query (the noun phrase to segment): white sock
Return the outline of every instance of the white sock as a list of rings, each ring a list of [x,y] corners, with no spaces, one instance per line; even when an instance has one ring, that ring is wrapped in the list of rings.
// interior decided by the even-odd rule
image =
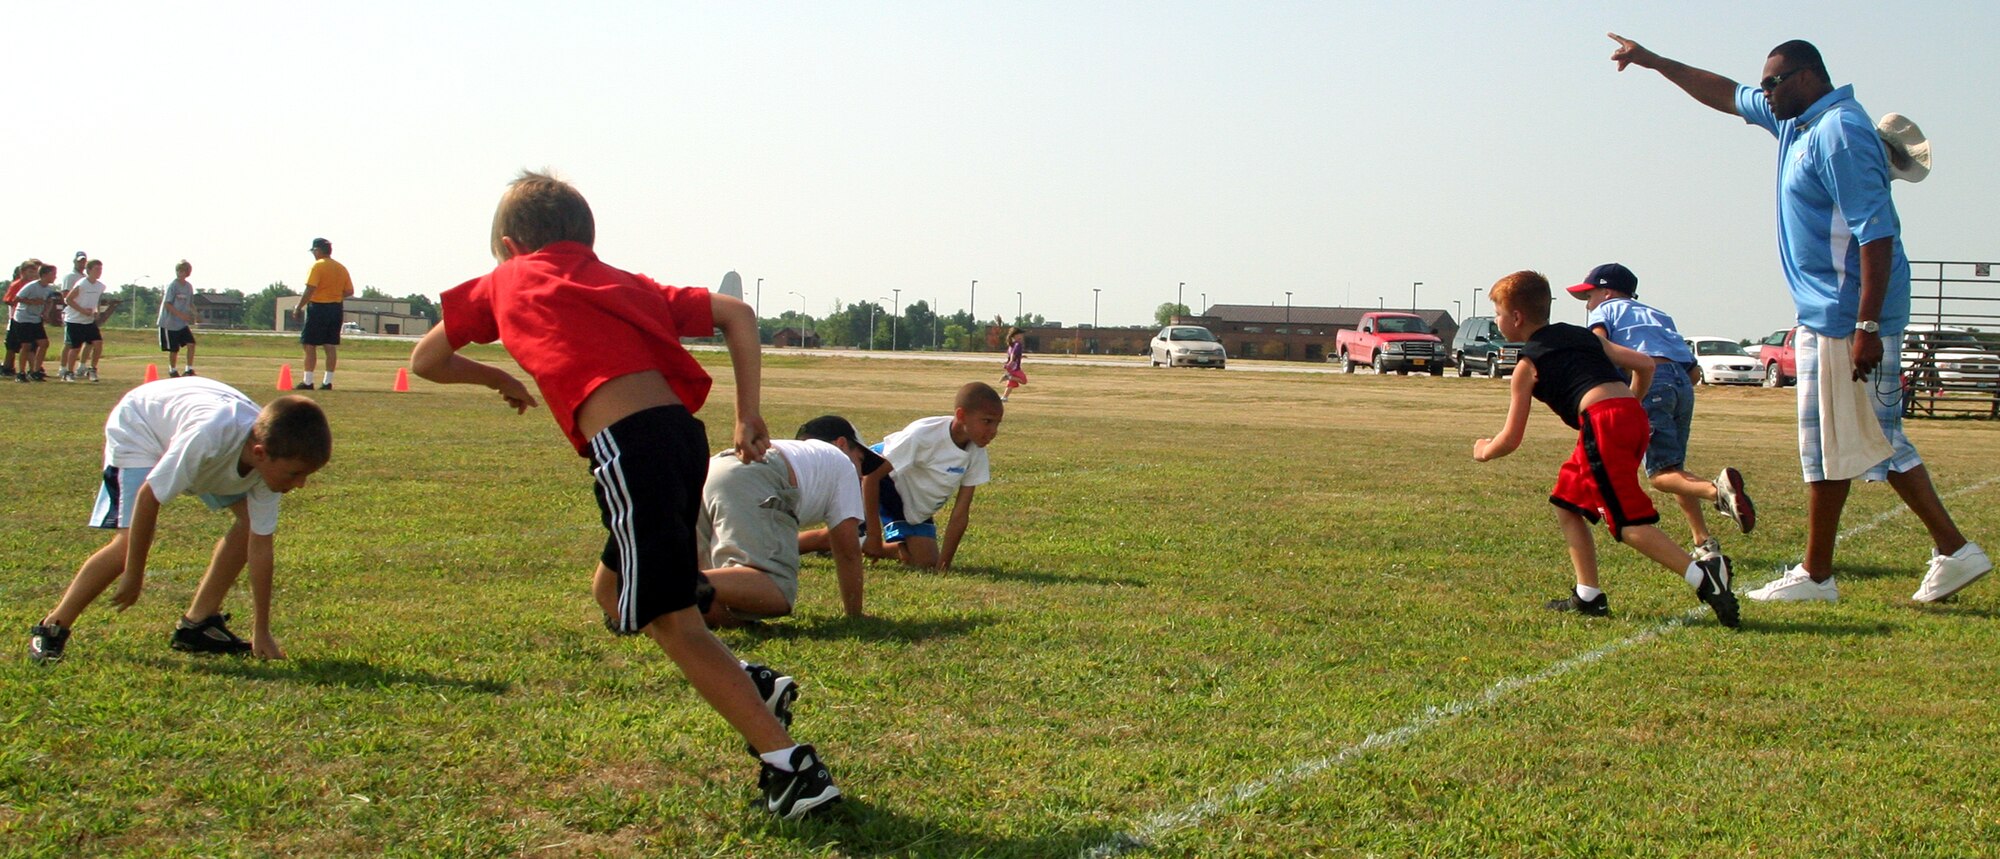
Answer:
[[[1575,587],[1576,596],[1581,600],[1587,602],[1596,600],[1603,592],[1600,588],[1578,584]]]
[[[331,384],[333,380],[333,371],[327,371],[323,376],[322,380],[324,384]]]
[[[1700,566],[1698,562],[1689,565],[1684,572],[1684,578],[1691,587],[1699,588],[1706,577],[1706,573]]]
[[[304,384],[309,385],[313,384],[314,371],[303,371],[302,380]]]
[[[793,751],[799,747],[795,744],[793,746],[759,755],[760,760],[782,771],[789,772],[795,771],[791,763]]]

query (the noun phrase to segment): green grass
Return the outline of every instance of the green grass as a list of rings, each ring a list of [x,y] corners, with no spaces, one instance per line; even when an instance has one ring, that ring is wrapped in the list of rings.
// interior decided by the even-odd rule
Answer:
[[[776,823],[751,810],[756,770],[730,732],[650,643],[605,635],[586,589],[601,535],[586,473],[544,413],[516,417],[484,390],[430,386],[389,394],[405,345],[359,341],[343,348],[340,390],[317,395],[335,422],[334,462],[284,504],[274,628],[289,661],[186,657],[165,644],[225,520],[184,499],[167,507],[144,600],[126,614],[93,605],[59,667],[29,665],[25,637],[102,535],[79,526],[94,492],[105,412],[156,356],[142,334],[114,333],[102,385],[0,385],[11,492],[1,499],[0,657],[0,855],[1073,856],[1244,785],[1271,778],[1560,662],[1669,624],[1667,632],[1383,746],[1167,829],[1140,856],[1988,855],[2000,838],[1993,749],[2000,746],[2000,583],[1983,581],[1944,607],[1910,604],[1928,543],[1907,514],[1841,543],[1841,604],[1747,607],[1742,631],[1675,621],[1696,605],[1684,584],[1620,546],[1601,547],[1614,617],[1587,621],[1540,610],[1570,579],[1546,491],[1574,436],[1543,412],[1519,454],[1481,467],[1469,446],[1500,424],[1503,386],[1485,380],[1196,372],[1042,365],[1009,410],[957,569],[940,575],[871,568],[867,620],[842,618],[829,560],[807,559],[796,617],[722,637],[742,656],[792,672],[804,686],[794,733],[823,749],[850,802],[828,822]],[[1753,537],[1723,536],[1746,588],[1797,558],[1804,532],[1789,392],[1704,389],[1690,461],[1705,471],[1734,463],[1748,473],[1763,519]],[[976,365],[772,357],[765,370],[766,418],[780,434],[828,410],[848,414],[872,441],[914,418],[946,411],[955,385],[993,374]],[[1998,424],[1943,420],[1910,427],[1966,532],[2000,543]],[[288,340],[204,334],[203,371],[268,400],[278,363],[300,359]],[[1849,529],[1900,506],[1885,486],[1856,489]],[[728,434],[727,367],[715,363],[710,441]]]

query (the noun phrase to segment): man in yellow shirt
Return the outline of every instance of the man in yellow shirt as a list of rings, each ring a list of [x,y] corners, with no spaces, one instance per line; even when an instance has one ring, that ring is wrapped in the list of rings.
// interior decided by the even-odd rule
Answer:
[[[293,312],[295,317],[304,317],[300,340],[304,350],[304,376],[294,389],[312,390],[315,368],[315,346],[322,347],[326,357],[326,372],[319,386],[321,390],[332,390],[341,327],[344,320],[343,301],[354,293],[351,277],[343,265],[331,258],[331,244],[326,238],[314,238],[310,250],[315,259],[306,281],[306,290]]]

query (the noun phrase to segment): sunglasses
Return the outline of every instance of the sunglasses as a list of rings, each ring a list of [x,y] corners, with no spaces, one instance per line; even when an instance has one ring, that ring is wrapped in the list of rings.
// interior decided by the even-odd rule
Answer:
[[[1806,69],[1796,68],[1787,72],[1771,75],[1762,79],[1760,83],[1760,89],[1767,93],[1771,92],[1788,80]]]

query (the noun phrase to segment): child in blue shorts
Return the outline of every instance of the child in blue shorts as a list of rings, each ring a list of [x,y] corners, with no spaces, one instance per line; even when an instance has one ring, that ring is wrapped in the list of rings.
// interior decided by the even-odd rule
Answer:
[[[912,567],[948,570],[968,526],[975,489],[991,480],[986,448],[996,436],[1005,411],[1001,395],[986,383],[974,382],[959,388],[953,414],[920,419],[888,437],[874,449],[886,462],[863,478],[863,496],[870,523],[862,551],[873,558],[896,558]],[[955,502],[943,540],[939,540],[933,517],[955,496]]]

